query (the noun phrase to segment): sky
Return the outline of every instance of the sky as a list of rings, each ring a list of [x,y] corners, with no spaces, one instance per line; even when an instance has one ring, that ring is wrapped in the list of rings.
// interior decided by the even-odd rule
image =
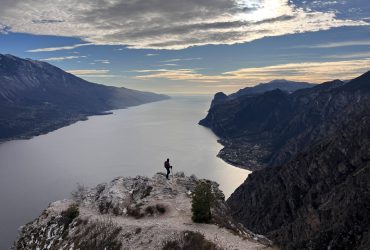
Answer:
[[[370,0],[175,0],[21,0],[0,0],[0,53],[48,62],[88,81],[109,85],[170,94],[211,94],[221,91],[228,93],[234,92],[241,88],[276,79],[284,79],[317,83],[337,79],[348,80],[370,70]]]

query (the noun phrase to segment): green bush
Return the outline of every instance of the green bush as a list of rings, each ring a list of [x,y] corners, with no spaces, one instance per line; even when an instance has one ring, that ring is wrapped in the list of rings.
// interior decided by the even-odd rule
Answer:
[[[67,227],[75,218],[79,216],[79,209],[77,205],[75,204],[71,204],[68,209],[62,212],[61,215],[62,216],[65,227]]]
[[[214,195],[212,192],[211,185],[208,183],[204,182],[200,182],[196,187],[193,194],[192,199],[192,219],[194,222],[201,223],[209,223],[211,219],[211,206],[214,200]]]

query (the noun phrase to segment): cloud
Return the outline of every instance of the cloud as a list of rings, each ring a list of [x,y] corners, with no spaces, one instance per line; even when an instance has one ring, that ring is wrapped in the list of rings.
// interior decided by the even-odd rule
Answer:
[[[362,52],[358,53],[352,53],[340,54],[336,54],[332,55],[324,56],[324,58],[343,59],[347,59],[364,58],[370,58],[370,52]]]
[[[46,61],[59,61],[68,60],[82,58],[86,58],[86,56],[67,56],[63,57],[54,57],[42,59],[39,60]]]
[[[307,45],[297,46],[294,48],[337,48],[341,47],[360,46],[370,46],[370,40],[357,40],[353,41],[348,41],[334,42],[311,45]]]
[[[33,23],[40,24],[56,23],[60,23],[65,21],[63,20],[47,19],[42,19],[40,20],[32,20]]]
[[[88,75],[76,75],[82,78],[107,78],[122,77],[121,75],[117,75],[105,74],[99,75],[99,74],[97,75],[92,74]]]
[[[360,60],[350,60],[326,62],[315,62],[293,63],[269,66],[257,68],[246,68],[223,73],[222,75],[227,78],[236,79],[261,80],[261,79],[270,80],[281,78],[285,78],[291,80],[314,82],[319,83],[335,79],[343,79],[341,80],[351,79],[365,72],[370,70],[370,58]]]
[[[224,72],[218,75],[210,75],[199,73],[199,69],[171,69],[137,70],[134,72],[141,73],[135,77],[138,79],[146,80],[151,79],[164,79],[176,81],[204,82],[215,83],[219,82],[237,84],[244,82],[252,86],[261,82],[284,78],[290,80],[313,82],[319,83],[335,79],[351,79],[365,72],[370,70],[370,58],[362,60],[349,60],[330,62],[315,62],[293,63],[259,67],[243,68],[233,71]]]
[[[94,60],[94,62],[96,62],[104,64],[110,64],[110,61],[106,59],[102,59],[98,60]]]
[[[164,66],[178,66],[178,64],[170,63],[166,63],[164,64],[155,65],[161,67]]]
[[[74,37],[79,37],[88,44],[61,47],[34,49],[29,52],[55,51],[65,49],[71,49],[92,44],[109,45],[122,45],[126,48],[163,49],[179,49],[210,44],[231,44],[247,42],[269,36],[275,36],[313,31],[325,30],[335,27],[361,25],[368,25],[366,21],[347,18],[339,19],[334,12],[323,9],[311,11],[293,4],[288,0],[212,0],[147,0],[143,1],[133,0],[66,0],[62,1],[24,0],[20,1],[2,0],[0,12],[0,24],[12,32],[30,33],[40,35],[50,35]]]
[[[358,20],[368,18],[370,14],[370,7],[367,0],[322,0],[318,1],[296,0],[291,0],[293,4],[297,6],[308,10],[308,9],[316,11],[331,11],[337,13],[340,18],[352,18]]]
[[[220,76],[209,76],[198,73],[196,69],[191,69],[186,68],[182,69],[176,69],[174,70],[170,69],[148,70],[138,70],[134,72],[143,73],[148,73],[150,74],[136,76],[136,78],[145,80],[158,78],[161,79],[173,80],[177,81],[181,80],[197,82],[218,82],[220,78]]]
[[[168,63],[172,62],[187,61],[200,60],[203,58],[176,58],[174,59],[170,59],[162,61],[160,62]]]
[[[94,69],[90,69],[86,70],[87,69],[84,69],[80,70],[71,70],[65,71],[71,74],[82,76],[92,76],[101,75],[99,76],[105,75],[110,72],[110,70],[102,69],[97,69],[99,70]]]
[[[155,56],[158,56],[159,54],[148,53],[148,54],[145,55],[149,57]]]
[[[79,47],[86,46],[94,45],[91,43],[87,43],[83,44],[78,44],[69,46],[55,47],[42,48],[36,49],[28,50],[25,52],[50,52],[64,50],[71,50]]]

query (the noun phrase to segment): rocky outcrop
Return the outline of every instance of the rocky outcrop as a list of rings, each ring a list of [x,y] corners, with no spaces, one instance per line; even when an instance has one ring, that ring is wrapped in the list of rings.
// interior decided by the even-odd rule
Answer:
[[[222,104],[228,100],[229,99],[227,95],[222,92],[217,92],[219,93],[216,93],[211,103],[211,108],[212,108],[217,105]]]
[[[255,232],[267,235],[284,249],[369,249],[370,235],[370,174],[370,102],[362,103],[360,91],[368,91],[368,84],[360,78],[347,85],[342,86],[347,90],[339,89],[330,95],[337,100],[330,100],[334,103],[348,103],[348,94],[344,95],[344,91],[349,91],[359,98],[353,100],[358,105],[352,105],[342,110],[340,119],[333,121],[337,123],[337,130],[326,137],[303,153],[298,154],[293,160],[278,167],[268,168],[252,173],[247,179],[231,196],[227,202],[233,212],[236,219]],[[325,109],[326,112],[334,111],[334,107]]]
[[[206,118],[199,123],[210,128],[221,138],[220,142],[226,147],[218,155],[228,162],[238,166],[254,170],[269,166],[277,166],[285,163],[292,159],[299,153],[304,151],[325,137],[337,131],[339,122],[342,118],[343,113],[355,109],[370,101],[370,72],[346,83],[338,80],[321,84],[311,88],[302,89],[290,94],[279,90],[275,90],[256,95],[245,95],[225,102],[210,109]]]
[[[86,116],[100,114],[113,109],[125,108],[132,106],[160,100],[167,99],[167,96],[146,92],[137,91],[125,88],[120,88],[102,85],[88,82],[47,63],[28,59],[23,59],[10,55],[0,55],[0,141],[18,138],[26,138],[51,131],[76,121],[86,119]]]
[[[39,218],[21,228],[20,236],[14,245],[14,249],[269,249],[270,242],[262,236],[256,235],[245,229],[241,224],[235,223],[225,202],[223,193],[219,190],[217,183],[198,179],[194,176],[188,177],[181,173],[175,174],[174,179],[167,181],[164,174],[158,173],[153,178],[141,177],[129,178],[119,177],[108,183],[98,185],[94,188],[88,189],[81,186],[73,193],[73,199],[54,202],[45,210]],[[216,198],[212,208],[213,220],[211,224],[196,224],[191,221],[191,201],[192,191],[199,182],[209,182]],[[203,248],[194,248],[194,246],[203,246]]]

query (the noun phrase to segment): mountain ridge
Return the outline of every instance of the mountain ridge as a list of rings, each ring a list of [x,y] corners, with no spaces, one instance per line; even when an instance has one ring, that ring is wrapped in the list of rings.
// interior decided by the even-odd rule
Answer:
[[[125,108],[146,103],[168,99],[168,96],[122,88],[115,87],[92,83],[66,72],[48,63],[29,59],[23,59],[10,55],[0,55],[0,141],[4,141],[12,139],[29,138],[33,136],[49,132],[80,120],[85,120],[88,116],[93,115],[106,114],[106,112],[115,109]]]
[[[309,88],[298,90],[290,94],[282,91],[275,90],[252,96],[244,96],[224,102],[223,104],[212,107],[205,119],[200,121],[201,125],[211,128],[215,134],[219,136],[224,147],[218,155],[229,163],[254,170],[269,166],[275,166],[283,164],[293,158],[298,153],[305,150],[311,145],[317,142],[325,136],[336,130],[336,120],[340,119],[340,112],[359,103],[367,102],[370,98],[370,88],[361,82],[368,82],[370,71],[346,83],[339,80],[328,82]]]
[[[368,249],[370,238],[370,221],[368,215],[370,211],[370,148],[370,101],[364,105],[356,106],[344,111],[338,125],[337,131],[311,146],[307,151],[299,153],[294,159],[276,167],[262,169],[251,174],[245,181],[230,197],[227,202],[234,213],[234,218],[241,222],[248,228],[258,233],[264,234],[284,249]]]
[[[316,84],[305,82],[292,81],[283,79],[276,79],[266,83],[261,83],[257,85],[252,87],[248,87],[241,89],[234,93],[229,95],[230,98],[237,98],[243,95],[250,95],[259,94],[277,89],[290,93],[298,90],[301,89],[309,88],[315,86]]]

